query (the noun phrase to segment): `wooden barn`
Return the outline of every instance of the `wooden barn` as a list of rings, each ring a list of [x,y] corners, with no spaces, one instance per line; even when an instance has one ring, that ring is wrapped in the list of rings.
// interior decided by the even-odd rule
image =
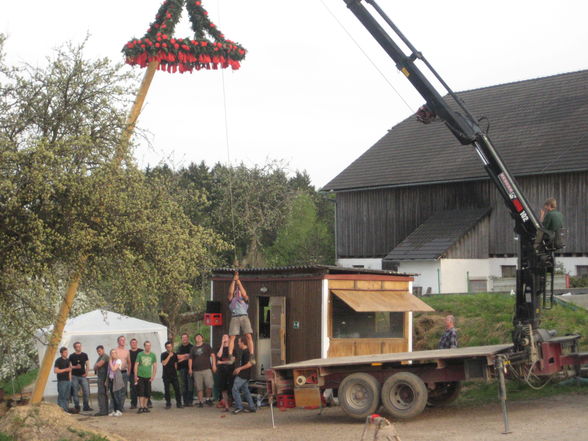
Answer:
[[[430,307],[411,294],[413,278],[407,274],[398,274],[391,271],[358,269],[316,265],[312,266],[248,269],[240,270],[240,278],[250,298],[249,314],[254,332],[257,377],[261,378],[263,370],[272,366],[315,358],[321,358],[412,351],[412,313],[419,311],[433,311]],[[223,325],[212,327],[211,340],[214,348],[219,347],[222,335],[228,332],[230,313],[228,307],[227,294],[233,274],[233,269],[218,269],[213,271],[211,301],[219,302],[223,319]]]
[[[394,127],[381,139],[322,189],[336,193],[336,232],[337,264],[379,269],[394,268],[401,272],[415,273],[414,293],[491,291],[500,279],[513,277],[516,266],[517,242],[513,230],[514,224],[497,190],[484,171],[481,161],[470,146],[461,146],[441,121],[424,126],[411,116]],[[458,94],[475,116],[488,118],[489,135],[532,206],[538,211],[547,197],[556,197],[568,231],[567,245],[557,259],[565,272],[573,276],[588,274],[588,102],[588,70],[466,91]]]

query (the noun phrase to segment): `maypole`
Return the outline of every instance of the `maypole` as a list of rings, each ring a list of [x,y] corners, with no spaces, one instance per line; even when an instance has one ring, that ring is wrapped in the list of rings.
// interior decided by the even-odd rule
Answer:
[[[240,69],[240,63],[246,55],[246,50],[239,44],[227,39],[210,19],[200,0],[164,0],[156,15],[155,21],[151,23],[145,35],[140,39],[132,38],[122,49],[127,64],[147,68],[133,105],[129,113],[114,159],[114,165],[119,166],[127,153],[129,143],[155,73],[158,69],[172,73],[180,73],[198,71],[202,69],[222,69],[230,67],[234,70]],[[71,278],[46,350],[31,399],[31,403],[37,403],[41,401],[62,336],[64,328],[76,295],[87,260],[87,256],[83,256]],[[177,38],[173,37],[175,26],[180,18],[184,6],[186,6],[194,35],[192,38]]]

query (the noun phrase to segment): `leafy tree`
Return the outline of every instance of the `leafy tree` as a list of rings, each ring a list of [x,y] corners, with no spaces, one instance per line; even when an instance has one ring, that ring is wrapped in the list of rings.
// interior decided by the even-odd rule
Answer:
[[[317,208],[312,194],[301,191],[294,200],[286,222],[279,231],[275,241],[266,251],[267,259],[270,264],[275,266],[321,264],[334,264],[334,244],[333,237],[326,222],[319,218]]]
[[[81,255],[105,245],[112,249],[104,234],[111,222],[107,217],[100,226],[97,221],[114,192],[104,193],[112,179],[106,166],[112,163],[120,130],[125,119],[125,106],[133,95],[128,83],[132,78],[106,60],[88,61],[83,58],[83,45],[76,47],[70,45],[58,50],[46,67],[15,67],[0,66],[0,195],[0,297],[3,329],[22,322],[21,327],[33,329],[51,321],[64,284],[79,263]],[[25,310],[27,320],[22,320]]]
[[[151,177],[135,192],[129,192],[129,197],[135,200],[126,202],[127,207],[137,203],[138,209],[137,216],[133,217],[132,229],[124,232],[134,243],[116,256],[107,256],[101,264],[108,268],[107,276],[96,288],[106,297],[109,292],[120,293],[116,298],[110,295],[110,299],[122,310],[145,317],[157,318],[168,327],[169,336],[173,337],[184,323],[193,321],[201,315],[203,302],[201,294],[202,280],[208,273],[209,269],[219,263],[218,254],[230,248],[215,232],[208,228],[194,224],[183,211],[183,207],[169,195],[177,188],[166,176]]]
[[[85,295],[76,300],[75,307],[90,308],[98,306],[111,307],[121,312],[150,311],[167,322],[173,333],[180,313],[188,309],[202,273],[227,246],[212,230],[193,224],[177,200],[170,196],[169,185],[161,178],[148,180],[136,167],[128,153],[120,151],[119,142],[128,104],[132,98],[131,77],[107,60],[90,61],[83,58],[83,45],[76,47],[70,45],[58,50],[46,67],[12,68],[0,65],[0,247],[0,330],[0,345],[5,351],[13,339],[31,334],[36,328],[54,322],[55,309],[73,272],[83,270],[80,292]]]
[[[213,179],[210,191],[210,202],[211,222],[227,241],[235,244],[237,261],[243,265],[260,266],[264,265],[262,249],[274,241],[279,228],[283,223],[288,210],[292,195],[285,172],[279,163],[272,162],[261,166],[247,167],[243,164],[235,167],[228,167],[218,164],[211,170]]]

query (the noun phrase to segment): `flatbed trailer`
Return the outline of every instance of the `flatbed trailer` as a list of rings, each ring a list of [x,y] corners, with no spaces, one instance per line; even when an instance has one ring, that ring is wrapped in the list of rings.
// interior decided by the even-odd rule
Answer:
[[[331,389],[345,413],[353,418],[364,419],[382,406],[389,415],[396,418],[410,418],[420,414],[425,408],[447,404],[456,399],[459,393],[461,382],[467,380],[498,381],[505,419],[505,431],[509,431],[506,407],[505,377],[528,379],[527,373],[546,379],[556,376],[562,377],[578,375],[581,364],[588,362],[588,353],[578,353],[579,334],[547,339],[539,344],[539,353],[534,363],[529,352],[516,352],[514,344],[505,344],[434,350],[307,360],[274,367],[266,372],[267,390],[271,400],[275,397],[288,397],[292,407],[321,408],[326,405],[325,391]]]

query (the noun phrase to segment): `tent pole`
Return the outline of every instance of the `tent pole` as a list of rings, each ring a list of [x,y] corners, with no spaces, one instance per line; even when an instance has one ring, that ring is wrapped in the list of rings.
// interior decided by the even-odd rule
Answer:
[[[77,292],[81,278],[81,269],[73,275],[60,308],[59,314],[53,329],[49,344],[43,358],[37,380],[31,399],[32,404],[41,402],[48,379],[62,334]],[[149,63],[135,100],[128,117],[124,128],[119,146],[115,153],[114,164],[119,167],[128,149],[128,145],[146,97],[148,91],[155,73],[159,65],[159,61],[153,61]],[[88,256],[82,256],[80,268],[84,268]]]

